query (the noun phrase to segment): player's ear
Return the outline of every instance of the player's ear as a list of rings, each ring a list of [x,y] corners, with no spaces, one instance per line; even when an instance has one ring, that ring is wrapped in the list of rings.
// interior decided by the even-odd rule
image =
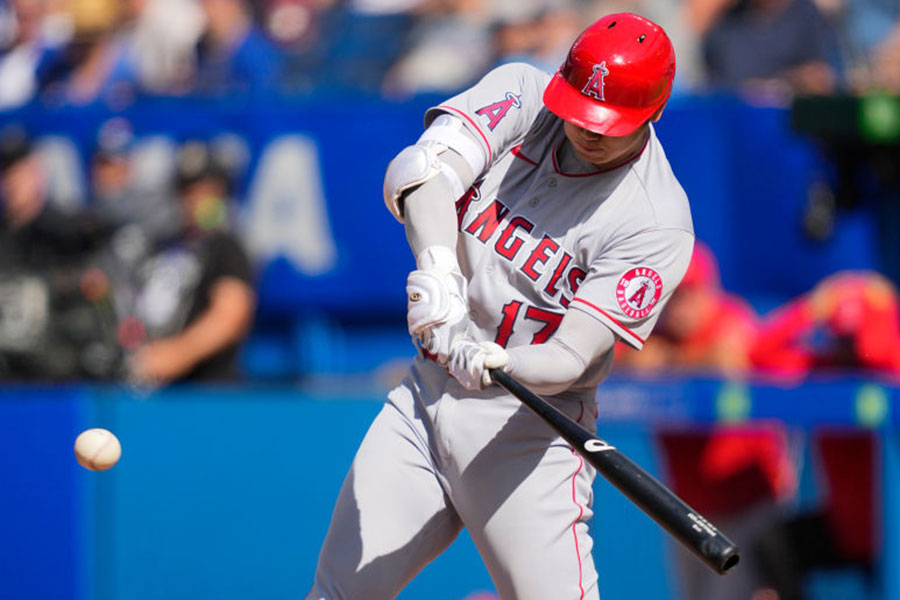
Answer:
[[[650,118],[650,122],[655,122],[659,121],[663,113],[666,103],[663,103],[653,114]]]

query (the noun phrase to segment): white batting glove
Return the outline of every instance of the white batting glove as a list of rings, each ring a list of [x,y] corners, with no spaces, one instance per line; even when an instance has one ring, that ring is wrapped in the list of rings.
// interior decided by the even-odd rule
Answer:
[[[479,343],[466,339],[456,341],[451,350],[448,367],[451,373],[466,389],[473,390],[483,389],[493,383],[491,378],[489,369],[505,367],[509,362],[509,355],[502,347],[495,343],[486,341]]]
[[[456,264],[456,259],[449,248],[431,247],[422,252],[418,260],[421,268],[409,274],[406,287],[408,302],[407,320],[410,334],[417,338],[425,350],[436,357],[438,363],[446,367],[452,343],[465,336],[468,328],[467,305],[467,282]]]

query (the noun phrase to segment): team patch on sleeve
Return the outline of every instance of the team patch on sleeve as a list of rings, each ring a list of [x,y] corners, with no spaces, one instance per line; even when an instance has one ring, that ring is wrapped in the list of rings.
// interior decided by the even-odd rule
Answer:
[[[616,296],[619,306],[625,314],[634,319],[640,319],[646,317],[658,302],[662,294],[662,280],[657,272],[648,268],[635,268],[624,274],[617,283]]]

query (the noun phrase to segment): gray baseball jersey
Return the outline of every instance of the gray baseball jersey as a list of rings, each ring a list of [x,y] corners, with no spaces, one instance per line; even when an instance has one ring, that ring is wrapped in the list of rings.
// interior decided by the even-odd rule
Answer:
[[[391,599],[426,564],[448,546],[463,525],[468,528],[503,600],[597,599],[597,576],[591,557],[592,540],[588,532],[594,472],[571,447],[517,401],[496,386],[477,392],[467,391],[442,368],[427,359],[417,357],[401,385],[395,388],[364,440],[340,494],[309,599]],[[480,143],[487,167],[472,187],[457,203],[459,264],[469,282],[470,334],[477,340],[491,340],[505,347],[546,343],[568,310],[583,311],[604,324],[626,343],[640,349],[665,302],[686,271],[694,237],[687,198],[672,173],[651,125],[641,153],[612,169],[572,173],[561,167],[558,151],[565,140],[563,121],[544,108],[541,96],[550,76],[524,64],[512,64],[495,69],[473,88],[426,112],[426,125],[442,112],[457,116]],[[596,386],[610,370],[612,349],[593,363],[570,389],[550,399],[555,405],[588,428],[594,428]]]

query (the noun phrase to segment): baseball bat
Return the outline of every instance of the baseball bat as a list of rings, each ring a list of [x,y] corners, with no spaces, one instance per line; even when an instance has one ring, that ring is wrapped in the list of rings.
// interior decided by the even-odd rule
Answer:
[[[739,563],[739,551],[736,545],[717,529],[706,519],[688,505],[663,484],[622,453],[581,426],[500,369],[491,369],[490,373],[493,380],[511,393],[546,422],[566,440],[608,480],[636,505],[713,570],[724,575]]]

